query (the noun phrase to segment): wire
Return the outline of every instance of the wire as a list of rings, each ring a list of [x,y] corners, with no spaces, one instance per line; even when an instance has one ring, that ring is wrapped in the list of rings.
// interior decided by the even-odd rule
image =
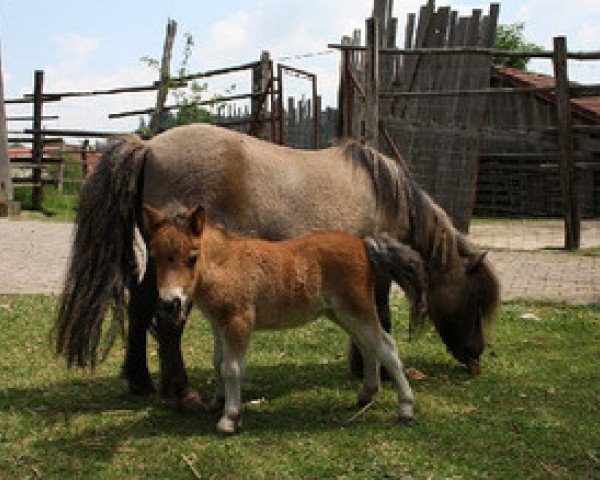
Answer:
[[[329,55],[338,52],[335,50],[329,49],[323,51],[298,54],[289,55],[280,57],[275,60],[280,61],[295,60],[314,57],[319,56]]]

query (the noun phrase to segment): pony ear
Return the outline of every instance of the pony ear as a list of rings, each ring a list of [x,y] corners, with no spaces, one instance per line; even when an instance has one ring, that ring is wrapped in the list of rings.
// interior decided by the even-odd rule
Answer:
[[[155,233],[159,223],[163,220],[164,216],[160,211],[147,204],[144,204],[142,214],[143,225],[145,229],[152,237]]]
[[[206,211],[200,204],[193,209],[190,210],[189,217],[189,223],[190,229],[195,235],[200,236],[203,232],[206,220]]]
[[[466,271],[467,274],[474,274],[478,270],[485,258],[488,252],[486,251],[476,255],[472,255],[467,262]]]

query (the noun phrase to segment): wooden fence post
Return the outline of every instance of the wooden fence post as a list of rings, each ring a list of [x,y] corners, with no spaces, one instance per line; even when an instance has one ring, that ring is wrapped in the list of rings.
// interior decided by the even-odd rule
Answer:
[[[34,73],[33,122],[32,167],[33,165],[32,181],[33,185],[32,190],[32,206],[34,210],[42,210],[43,194],[42,163],[44,151],[44,146],[43,137],[41,131],[42,127],[43,103],[43,93],[44,71],[36,70]]]
[[[265,114],[267,97],[267,90],[271,81],[272,64],[269,51],[263,51],[260,58],[260,64],[252,70],[252,93],[257,95],[252,98],[251,105],[251,119],[254,124],[251,124],[249,130],[250,134],[264,139],[268,138],[267,127],[265,120],[266,116]]]
[[[89,139],[84,139],[84,141],[82,142],[80,158],[81,160],[82,173],[82,177],[84,180],[87,176],[89,171],[88,164],[88,154],[90,143]]]
[[[376,18],[369,18],[366,22],[366,44],[367,48],[365,66],[365,110],[364,133],[364,141],[369,145],[376,149],[379,145],[379,67],[378,22]]]
[[[10,161],[8,154],[8,146],[7,127],[4,100],[4,94],[1,58],[1,49],[0,52],[0,216],[8,215],[13,196],[11,176]]]
[[[160,69],[159,87],[157,93],[157,99],[155,109],[151,119],[150,128],[153,136],[160,132],[160,126],[166,100],[168,95],[170,78],[170,68],[173,45],[177,29],[177,21],[169,19],[166,30],[166,35],[161,62]]]
[[[278,92],[278,110],[279,132],[279,144],[285,145],[286,139],[286,115],[284,101],[284,83],[283,78],[284,74],[282,65],[280,63],[277,68]]]
[[[554,37],[554,56],[553,60],[556,85],[557,123],[559,134],[559,156],[565,228],[565,248],[569,250],[578,249],[580,245],[580,220],[577,189],[577,181],[574,170],[573,153],[572,119],[567,66],[567,46],[565,37]]]

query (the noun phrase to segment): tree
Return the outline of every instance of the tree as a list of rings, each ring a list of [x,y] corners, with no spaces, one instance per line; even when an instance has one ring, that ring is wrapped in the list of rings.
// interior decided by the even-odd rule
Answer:
[[[527,42],[523,35],[524,23],[519,23],[507,24],[505,25],[501,24],[497,27],[494,45],[495,49],[511,51],[536,52],[542,51],[541,47],[535,44]],[[529,62],[530,58],[526,57],[507,57],[500,56],[492,58],[495,65],[503,65],[524,70]]]
[[[174,97],[177,107],[174,113],[170,111],[163,111],[160,120],[160,131],[166,130],[175,126],[196,123],[209,123],[213,120],[210,111],[200,105],[203,92],[207,89],[207,85],[199,82],[195,80],[191,82],[187,88],[179,88],[175,80],[170,79],[169,83],[170,93]],[[182,58],[177,71],[179,77],[183,77],[187,75],[187,69],[192,53],[194,42],[192,35],[189,32],[184,34],[185,43]],[[140,117],[137,133],[144,138],[150,138],[152,134],[150,127],[144,117]],[[160,62],[156,59],[145,56],[139,59],[149,67],[158,71],[160,70]],[[218,102],[217,98],[214,102]]]

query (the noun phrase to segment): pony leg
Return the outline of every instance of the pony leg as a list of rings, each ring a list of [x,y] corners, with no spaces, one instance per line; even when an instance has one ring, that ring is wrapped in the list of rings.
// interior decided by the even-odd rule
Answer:
[[[194,389],[190,388],[187,374],[181,350],[181,340],[185,326],[185,322],[176,325],[171,318],[162,319],[158,317],[156,327],[156,336],[158,343],[158,348],[160,368],[160,393],[163,398],[169,398],[174,397],[178,403],[179,407],[185,410],[194,410],[201,406],[200,396]]]
[[[141,284],[130,285],[130,300],[128,306],[129,325],[127,334],[125,359],[122,369],[122,373],[128,383],[130,392],[135,395],[147,395],[155,392],[155,388],[148,369],[147,358],[147,332],[154,313],[156,301],[156,290],[154,286],[153,270],[149,270]]]
[[[390,312],[389,299],[391,284],[389,277],[382,275],[376,275],[375,282],[375,300],[379,321],[384,331],[391,332],[391,316]],[[364,373],[363,360],[360,349],[355,342],[351,342],[349,349],[349,366],[351,374],[360,379]],[[385,368],[381,368],[381,376],[382,380],[388,380],[390,377]]]

